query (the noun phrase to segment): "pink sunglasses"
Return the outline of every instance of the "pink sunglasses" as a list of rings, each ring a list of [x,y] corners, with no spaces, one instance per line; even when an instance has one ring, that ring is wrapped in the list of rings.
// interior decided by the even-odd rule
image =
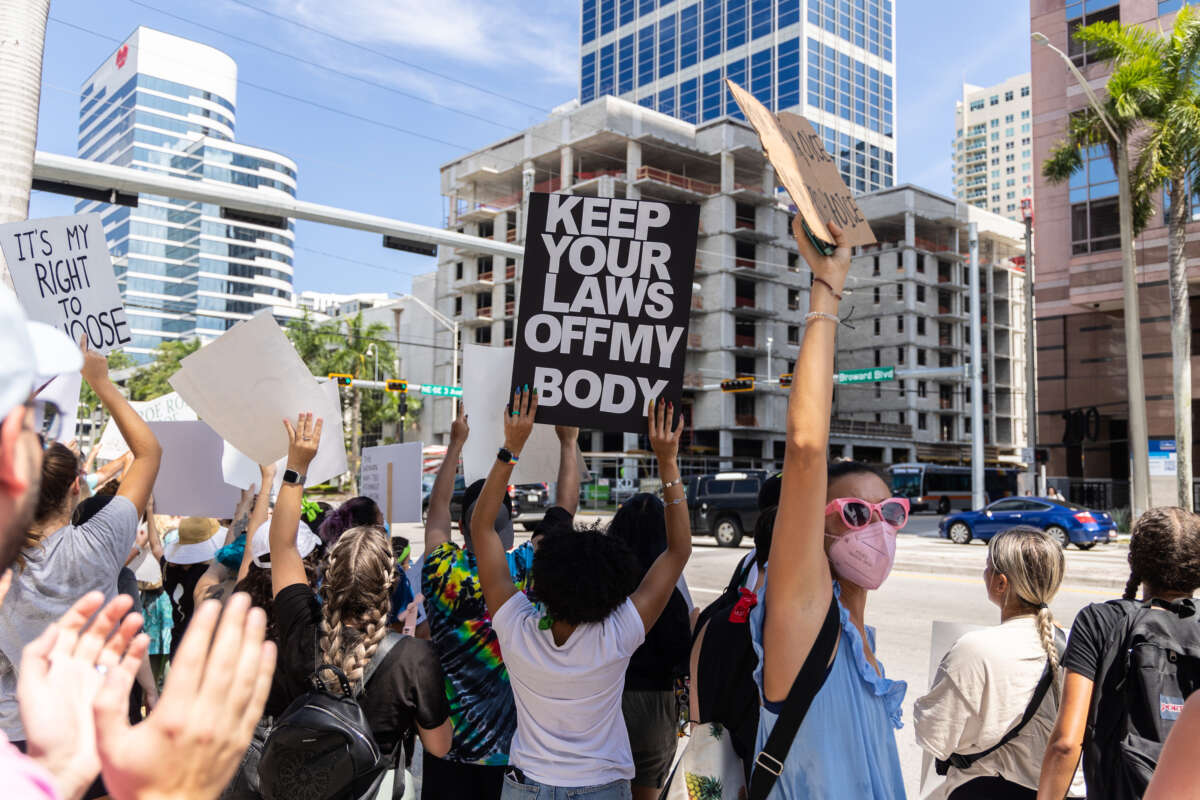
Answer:
[[[894,497],[875,504],[856,498],[838,498],[830,502],[825,509],[826,515],[839,513],[844,523],[851,529],[857,530],[866,527],[870,522],[874,513],[878,513],[881,520],[897,530],[906,524],[910,508],[909,499],[901,497]]]

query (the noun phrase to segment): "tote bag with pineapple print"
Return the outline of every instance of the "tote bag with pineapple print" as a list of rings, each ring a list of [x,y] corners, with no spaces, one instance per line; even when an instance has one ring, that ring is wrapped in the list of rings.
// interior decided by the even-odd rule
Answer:
[[[747,792],[742,762],[735,752],[724,728],[716,723],[702,723],[694,726],[690,736],[661,795],[659,800],[746,800]]]

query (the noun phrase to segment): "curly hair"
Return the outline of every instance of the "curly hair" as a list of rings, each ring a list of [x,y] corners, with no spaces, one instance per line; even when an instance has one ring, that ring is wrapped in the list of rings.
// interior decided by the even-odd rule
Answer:
[[[602,621],[625,601],[638,585],[642,570],[635,555],[624,542],[613,536],[606,535],[594,528],[568,530],[555,529],[545,534],[535,552],[532,569],[532,580],[537,599],[543,603],[551,619],[575,625]]]
[[[607,535],[625,543],[640,564],[642,576],[662,553],[667,549],[667,541],[664,504],[655,494],[639,493],[630,498],[618,508],[607,528]]]
[[[1055,641],[1054,620],[1048,604],[1058,592],[1065,572],[1065,556],[1062,548],[1042,530],[1028,526],[1018,526],[1002,532],[988,540],[988,563],[993,571],[1006,577],[1017,599],[1036,612],[1036,623],[1041,643],[1054,673],[1059,669],[1059,658]]]
[[[390,596],[395,573],[392,549],[386,533],[382,528],[372,525],[354,527],[344,532],[328,552],[326,566],[320,591],[322,602],[319,645],[323,663],[334,665],[342,671],[352,686],[362,681],[365,668],[388,632],[387,617],[390,607]],[[333,680],[328,686],[334,690],[338,684]]]
[[[1132,570],[1123,595],[1126,600],[1136,599],[1139,586],[1145,585],[1147,595],[1168,592],[1191,592],[1200,587],[1200,517],[1179,507],[1157,507],[1147,510],[1132,527],[1128,558]]]
[[[317,534],[326,548],[332,547],[345,532],[357,526],[377,526],[382,515],[379,507],[374,500],[364,496],[358,496],[345,501],[336,509],[326,514],[318,529]]]
[[[278,631],[273,612],[274,597],[272,583],[271,570],[251,563],[246,576],[235,585],[234,592],[247,592],[253,605],[263,609],[267,616],[266,636],[269,641],[279,643]],[[310,587],[317,587],[322,558],[315,550],[302,560]]]

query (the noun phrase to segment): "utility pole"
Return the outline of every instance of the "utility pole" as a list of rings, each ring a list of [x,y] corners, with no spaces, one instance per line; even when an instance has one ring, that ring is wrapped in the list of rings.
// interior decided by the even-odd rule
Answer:
[[[1025,228],[1025,259],[1026,281],[1025,313],[1026,377],[1027,448],[1032,455],[1027,466],[1031,486],[1036,495],[1040,496],[1044,494],[1044,487],[1039,486],[1036,455],[1037,439],[1037,381],[1034,294],[1035,283],[1032,244],[1033,213],[1031,199],[1025,198],[1021,204]]]
[[[0,0],[0,107],[5,111],[0,117],[0,223],[20,221],[28,217],[34,158],[37,135],[45,31],[50,4],[49,0]],[[0,281],[8,283],[7,271],[0,274]]]
[[[970,369],[971,379],[971,440],[972,508],[981,508],[986,504],[984,480],[984,447],[983,436],[984,426],[982,380],[981,313],[978,230],[976,222],[970,222],[968,226],[969,268],[969,320],[971,339],[970,347],[971,361]]]

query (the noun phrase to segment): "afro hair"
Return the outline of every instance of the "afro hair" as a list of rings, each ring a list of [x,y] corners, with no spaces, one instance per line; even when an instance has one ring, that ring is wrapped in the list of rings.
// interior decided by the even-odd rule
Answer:
[[[642,571],[636,557],[625,543],[594,528],[566,530],[560,528],[547,532],[542,538],[535,553],[532,570],[533,591],[538,601],[543,603],[551,619],[577,625],[603,621],[628,598],[637,587]]]

